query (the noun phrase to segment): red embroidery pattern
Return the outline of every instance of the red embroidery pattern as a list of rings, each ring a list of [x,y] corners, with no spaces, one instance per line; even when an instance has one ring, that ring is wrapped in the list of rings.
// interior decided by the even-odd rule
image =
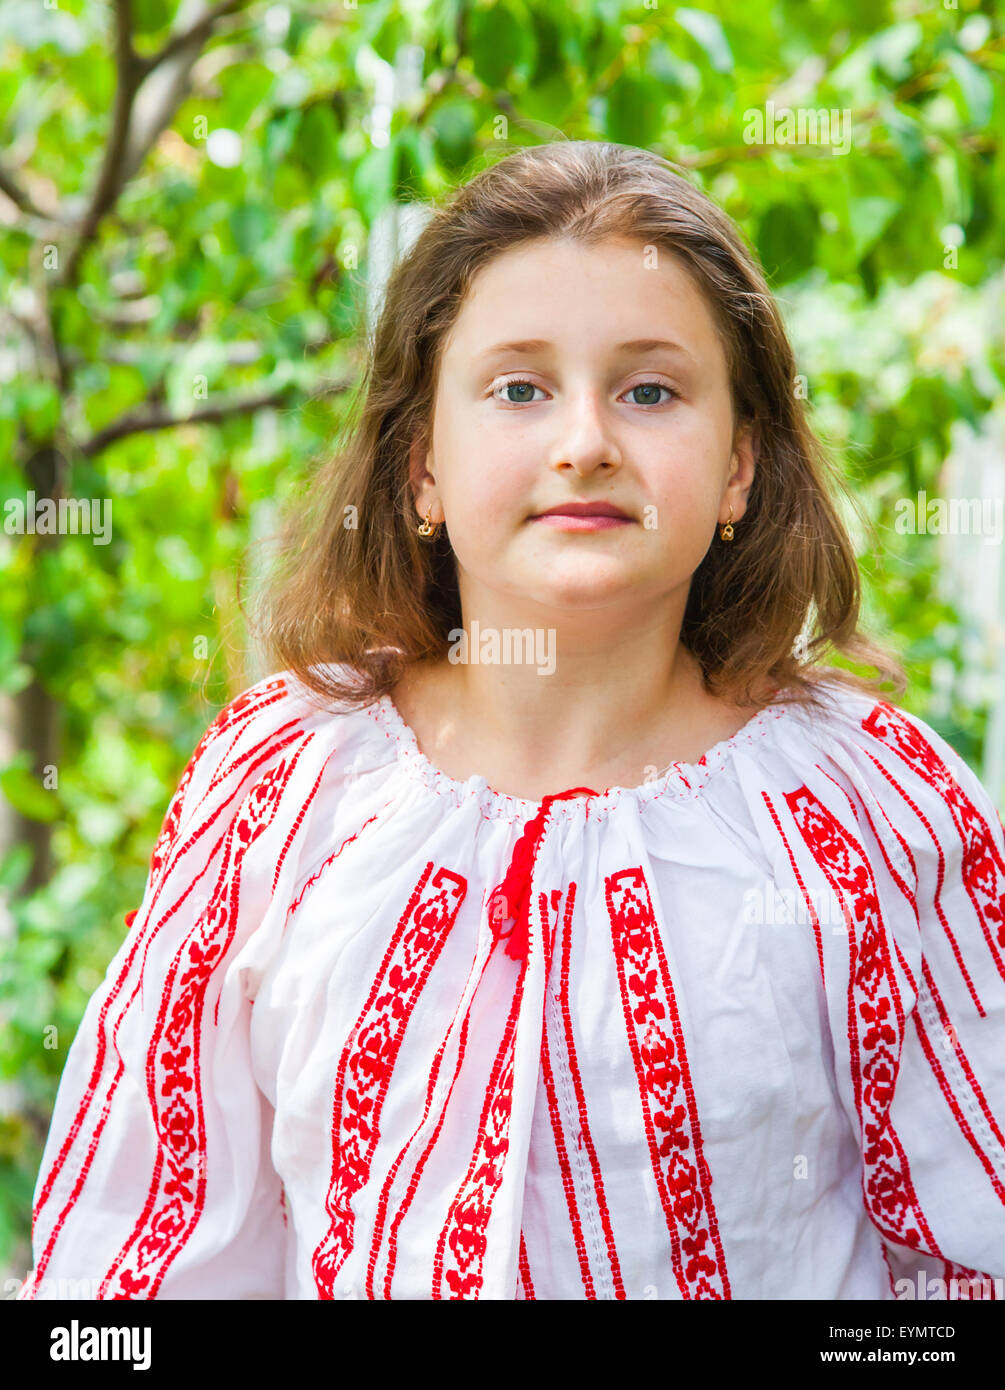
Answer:
[[[520,1238],[520,1248],[518,1268],[518,1299],[537,1301],[530,1271],[524,1235],[521,1229]]]
[[[976,911],[986,941],[1000,975],[1005,979],[1005,867],[992,830],[936,751],[917,728],[886,702],[879,702],[862,722],[863,728],[892,749],[913,772],[931,785],[949,809],[963,845],[962,868],[963,883]]]
[[[942,1093],[962,1133],[985,1169],[999,1198],[1005,1202],[1005,1187],[997,1177],[991,1160],[978,1141],[957,1100],[953,1087],[926,1031],[919,1010],[915,1009],[912,1015],[918,1039]],[[913,911],[919,935],[921,931],[921,920],[917,902],[918,886],[917,870],[909,847],[884,812],[884,818],[899,842],[912,871],[914,885],[909,885],[891,861],[868,809],[863,805],[862,810],[882,855],[887,870]],[[949,1016],[924,954],[921,958],[922,981],[917,981],[895,938],[890,937],[901,968],[916,998],[926,990],[938,1014],[945,1038],[950,1036],[951,1028]],[[999,1143],[1005,1146],[1005,1139],[961,1045],[955,1041],[954,1051],[983,1115]],[[858,820],[859,813],[846,789],[835,783],[848,801],[854,815]],[[940,852],[940,886],[942,881]]]
[[[167,878],[167,862],[177,863],[243,790],[248,775],[293,737],[287,737],[277,747],[275,730],[235,763],[229,763],[225,753],[212,782],[214,786],[254,755],[261,755],[245,769],[245,777],[209,818],[199,823],[174,856],[181,820],[182,803],[196,764],[210,743],[227,731],[247,723],[257,711],[280,697],[286,683],[276,679],[257,688],[271,697],[258,702],[248,692],[221,711],[203,735],[184,772],[165,819],[151,863],[149,908],[117,978],[103,1001],[98,1020],[96,1054],[90,1078],[67,1136],[44,1184],[32,1216],[35,1227],[86,1120],[104,1074],[109,1029],[108,1018],[129,980],[136,960],[142,951],[139,977],[112,1028],[112,1048],[117,1051],[118,1030],[142,985],[146,953],[155,935],[182,904],[202,875],[198,875],[180,898],[151,929]],[[42,1278],[60,1232],[83,1187],[95,1155],[124,1068],[120,1059],[107,1083],[103,1104],[71,1193],[53,1228],[35,1274]],[[207,860],[211,864],[227,834],[219,838]],[[127,924],[131,929],[138,909],[127,915]],[[292,727],[294,720],[277,732],[281,733]]]
[[[998,1177],[991,1160],[981,1145],[964,1115],[947,1075],[922,1022],[919,1012],[915,1010],[912,1015],[920,1045],[959,1128],[984,1168],[999,1200],[1005,1202],[1005,1186]],[[913,873],[913,891],[891,862],[867,808],[863,804],[863,811],[892,878],[913,909],[920,934],[921,924],[917,903],[918,876],[913,856],[903,838],[883,814],[899,842]],[[916,996],[926,989],[937,1010],[946,1037],[950,1034],[949,1017],[926,959],[922,953],[922,983],[917,982],[895,938],[891,938],[902,970]],[[995,1298],[994,1287],[986,1274],[947,1260],[944,1264],[944,1277],[953,1297],[951,1279],[963,1280],[960,1286],[966,1298]],[[992,1112],[963,1049],[956,1043],[955,1052],[985,1118],[999,1143],[1004,1142],[1000,1127]],[[936,905],[943,878],[943,855],[936,839],[939,855],[939,873],[936,894]],[[857,821],[859,813],[846,789],[842,789]],[[906,793],[901,793],[920,817],[925,819]],[[945,926],[945,918],[939,905],[939,917]],[[964,972],[968,986],[970,977]],[[985,1013],[977,1004],[982,1017]]]
[[[548,1102],[548,1108],[562,1181],[585,1297],[589,1300],[595,1300],[597,1296],[591,1272],[577,1199],[575,1182],[571,1172],[568,1152],[564,1134],[550,1058],[550,1044],[545,1020],[541,1057],[542,1074]]]
[[[816,911],[799,870],[792,848],[780,822],[778,813],[767,792],[762,790],[761,796],[768,810],[775,828],[784,847],[794,877],[807,905],[814,932],[821,978],[824,973],[824,959],[820,925]],[[842,903],[842,912],[847,917],[847,907]]]
[[[477,1140],[464,1181],[454,1199],[437,1243],[431,1296],[440,1299],[444,1277],[454,1299],[477,1298],[482,1290],[487,1228],[495,1195],[502,1181],[509,1144],[516,1028],[519,1016],[530,950],[531,886],[537,855],[551,803],[583,794],[596,795],[590,788],[578,787],[544,798],[535,816],[527,822],[515,846],[505,876],[490,898],[490,922],[493,933],[492,955],[503,940],[505,957],[520,961],[520,970],[504,1032],[496,1055],[481,1115]],[[537,904],[547,979],[553,942],[551,926],[545,911],[546,895],[539,892]]]
[[[435,872],[430,861],[402,914],[362,1010],[339,1059],[332,1117],[333,1162],[326,1202],[330,1227],[311,1258],[319,1299],[332,1300],[334,1280],[353,1247],[355,1218],[351,1200],[367,1182],[380,1135],[379,1124],[386,1093],[409,1020],[467,891],[466,879],[442,867]]]
[[[487,1227],[495,1194],[502,1180],[509,1141],[516,1029],[524,987],[528,956],[524,956],[503,1035],[493,1065],[479,1122],[478,1136],[464,1180],[454,1197],[436,1246],[432,1288],[433,1299],[441,1299],[444,1278],[450,1292],[449,1299],[477,1299],[482,1287]],[[496,954],[499,941],[508,939],[498,935],[493,943],[492,954]],[[525,923],[530,915],[527,907],[524,917]]]
[[[941,900],[941,894],[945,876],[945,857],[942,845],[932,825],[906,790],[875,757],[869,754],[870,759],[881,774],[902,799],[925,828],[933,843],[937,858],[937,876],[932,903],[936,916],[949,943],[955,960],[978,1014],[984,1018],[985,1011],[965,961],[963,954],[947,919]],[[909,866],[914,880],[914,888],[910,896],[913,905],[918,889],[918,871],[910,847],[884,810],[880,807],[890,831],[897,840]],[[873,832],[882,850],[883,842],[873,825]],[[883,849],[884,856],[889,866],[889,859]]]
[[[206,1180],[206,1142],[199,1058],[202,1013],[210,978],[231,945],[237,921],[242,860],[247,850],[272,821],[299,754],[290,761],[281,760],[253,788],[228,832],[220,873],[209,903],[179,950],[166,979],[155,1031],[148,1052],[148,1098],[159,1140],[158,1156],[145,1207],[133,1232],[108,1271],[102,1285],[113,1299],[155,1298],[165,1274],[192,1232],[204,1204]]]
[[[426,1163],[438,1140],[465,1056],[471,1014],[469,988],[472,975],[477,965],[477,955],[473,961],[449,1026],[435,1054],[428,1079],[422,1117],[388,1171],[377,1206],[367,1271],[367,1298],[374,1298],[375,1273],[392,1187],[406,1155],[427,1122],[442,1061],[465,997],[469,999],[461,1024],[454,1073],[434,1127],[416,1163],[404,1194],[396,1204],[396,1210],[389,1227],[387,1260],[384,1281],[384,1298],[389,1300],[397,1258],[399,1228],[413,1201]],[[491,956],[491,950],[483,962],[475,993]]]
[[[947,1289],[947,1301],[952,1298],[982,1301],[997,1301],[993,1277],[981,1272],[964,1267],[951,1261],[946,1261],[943,1276]]]
[[[250,691],[245,692],[219,712],[203,734],[183,772],[168,808],[163,825],[151,855],[151,874],[157,879],[170,857],[170,853],[176,841],[188,788],[196,768],[209,745],[234,729],[242,729],[259,711],[286,695],[286,683],[281,678],[264,682]],[[218,773],[211,785],[215,785],[221,776],[229,774],[231,767],[224,757],[225,769]]]
[[[880,913],[871,867],[862,847],[826,807],[805,786],[783,796],[808,848],[841,901],[844,893],[854,909],[847,922],[850,954],[848,1024],[851,1069],[860,1128],[863,1163],[863,1193],[867,1211],[880,1233],[895,1243],[941,1256],[913,1189],[907,1158],[889,1118],[904,1037],[904,1015]],[[862,923],[861,941],[856,938],[857,924]]]
[[[729,1299],[731,1294],[711,1191],[712,1179],[703,1152],[700,1125],[676,1000],[643,869],[637,866],[606,877],[606,894],[628,1038],[635,1066],[653,1172],[659,1192],[670,1237],[674,1273],[683,1299]]]
[[[575,903],[576,885],[573,881],[569,886],[563,918],[559,986],[556,1001],[560,1006],[567,1061],[577,1100],[579,1131],[575,1141],[578,1147],[586,1151],[591,1167],[594,1204],[602,1222],[612,1282],[617,1300],[626,1297],[620,1264],[614,1238],[603,1179],[593,1140],[582,1077],[578,1065],[569,999],[569,979],[571,944],[571,921]],[[595,1299],[596,1295],[585,1246],[558,1103],[556,1098],[550,1063],[552,1045],[545,1012],[542,1060],[555,1141],[573,1229],[573,1233],[587,1298]],[[562,895],[558,889],[551,894],[551,909],[557,912]]]

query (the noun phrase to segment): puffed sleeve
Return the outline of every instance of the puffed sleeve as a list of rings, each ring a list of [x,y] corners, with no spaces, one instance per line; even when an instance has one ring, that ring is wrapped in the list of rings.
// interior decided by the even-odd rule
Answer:
[[[863,1160],[863,1191],[867,1209],[882,1237],[895,1298],[1003,1298],[1005,1275],[1005,835],[999,813],[984,786],[960,755],[924,721],[881,701],[862,722],[858,771],[864,811],[856,831],[867,842],[876,877],[864,866],[857,872],[852,848],[849,877],[857,895],[845,1016],[850,1049],[850,1083]]]
[[[171,801],[154,850],[141,906],[126,917],[128,931],[86,1009],[61,1078],[33,1201],[32,1257],[34,1265],[18,1294],[21,1299],[283,1299],[286,1216],[281,1183],[270,1161],[272,1109],[253,1077],[248,1029],[253,1005],[239,955],[252,934],[266,931],[283,906],[284,862],[304,811],[294,770],[306,740],[284,678],[274,676],[252,687],[221,711],[200,740]]]

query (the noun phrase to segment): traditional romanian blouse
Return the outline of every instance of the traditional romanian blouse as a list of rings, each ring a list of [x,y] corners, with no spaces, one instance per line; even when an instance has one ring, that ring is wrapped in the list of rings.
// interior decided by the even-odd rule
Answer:
[[[362,709],[324,708],[287,672],[260,681],[220,712],[199,743],[167,811],[141,904],[84,1017],[65,1064],[34,1199],[33,1268],[18,1297],[150,1299],[889,1299],[948,1280],[1005,1277],[1005,840],[995,804],[960,756],[920,718],[828,682],[833,706],[823,715],[775,703],[693,764],[678,763],[637,789],[570,789],[537,804],[494,792],[480,775],[456,782],[433,767],[388,696]]]

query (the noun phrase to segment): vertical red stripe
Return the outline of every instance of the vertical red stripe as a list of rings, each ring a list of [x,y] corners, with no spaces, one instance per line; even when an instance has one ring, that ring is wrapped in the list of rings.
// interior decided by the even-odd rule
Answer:
[[[161,1146],[143,1214],[105,1276],[117,1299],[155,1298],[166,1273],[195,1228],[204,1206],[207,1172],[206,1134],[202,1100],[201,1053],[202,1016],[209,982],[231,946],[237,922],[242,862],[247,850],[275,819],[283,794],[303,750],[302,744],[288,763],[283,759],[253,788],[228,832],[220,875],[214,895],[176,955],[164,985],[156,1026],[148,1051],[147,1085],[149,1103]]]
[[[384,1280],[384,1297],[389,1300],[397,1258],[397,1232],[414,1199],[426,1162],[437,1141],[448,1111],[455,1084],[463,1066],[473,998],[484,973],[491,951],[481,966],[479,979],[471,993],[461,1025],[453,1076],[434,1128],[416,1163],[405,1192],[397,1202],[388,1235],[388,1252]],[[422,1117],[390,1167],[379,1197],[368,1262],[366,1288],[368,1297],[374,1298],[374,1278],[390,1196],[397,1173],[409,1150],[427,1122],[443,1057],[477,963],[477,953],[474,958],[451,1021],[435,1054],[427,1086]]]
[[[620,1300],[626,1297],[620,1263],[614,1239],[609,1209],[601,1171],[592,1134],[583,1081],[578,1063],[569,1000],[569,982],[571,943],[571,922],[576,894],[576,883],[569,884],[569,891],[563,920],[559,1000],[562,1016],[567,1058],[577,1101],[581,1140],[588,1155],[591,1168],[596,1206],[601,1219],[616,1299]]]
[[[536,1296],[529,1266],[524,1235],[521,1228],[520,1240],[519,1267],[518,1271],[525,1300],[536,1300]]]
[[[325,1206],[330,1220],[327,1232],[315,1250],[311,1262],[319,1298],[332,1300],[334,1279],[354,1246],[353,1197],[366,1185],[379,1139],[381,1112],[409,1020],[467,891],[466,879],[444,867],[435,871],[429,862],[398,923],[362,1010],[339,1059],[332,1113],[332,1166]]]
[[[992,958],[1000,975],[1005,979],[1005,867],[991,829],[945,763],[919,730],[886,702],[879,702],[862,722],[862,727],[894,751],[913,772],[932,787],[947,806],[963,846],[962,875],[964,886],[973,904]]]
[[[704,1154],[694,1092],[676,1000],[644,873],[640,865],[606,877],[606,895],[626,1027],[635,1067],[651,1163],[670,1238],[673,1270],[683,1298],[729,1299],[731,1295],[711,1191],[712,1179]]]
[[[805,786],[783,796],[806,844],[834,891],[848,896],[855,909],[848,923],[850,962],[848,990],[848,1032],[851,1066],[861,1138],[863,1194],[867,1211],[881,1233],[895,1243],[921,1250],[924,1240],[930,1254],[940,1254],[912,1185],[908,1161],[889,1117],[903,1043],[904,1017],[881,918],[871,867],[859,843],[824,804]],[[857,923],[863,923],[860,941],[856,933]]]

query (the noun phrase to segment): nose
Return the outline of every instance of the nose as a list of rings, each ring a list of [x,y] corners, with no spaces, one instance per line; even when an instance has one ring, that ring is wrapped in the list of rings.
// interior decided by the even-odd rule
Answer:
[[[603,405],[594,392],[585,391],[570,397],[559,418],[560,423],[551,458],[551,467],[556,468],[572,467],[581,476],[587,476],[601,467],[614,468],[621,465],[621,452],[610,420]]]

